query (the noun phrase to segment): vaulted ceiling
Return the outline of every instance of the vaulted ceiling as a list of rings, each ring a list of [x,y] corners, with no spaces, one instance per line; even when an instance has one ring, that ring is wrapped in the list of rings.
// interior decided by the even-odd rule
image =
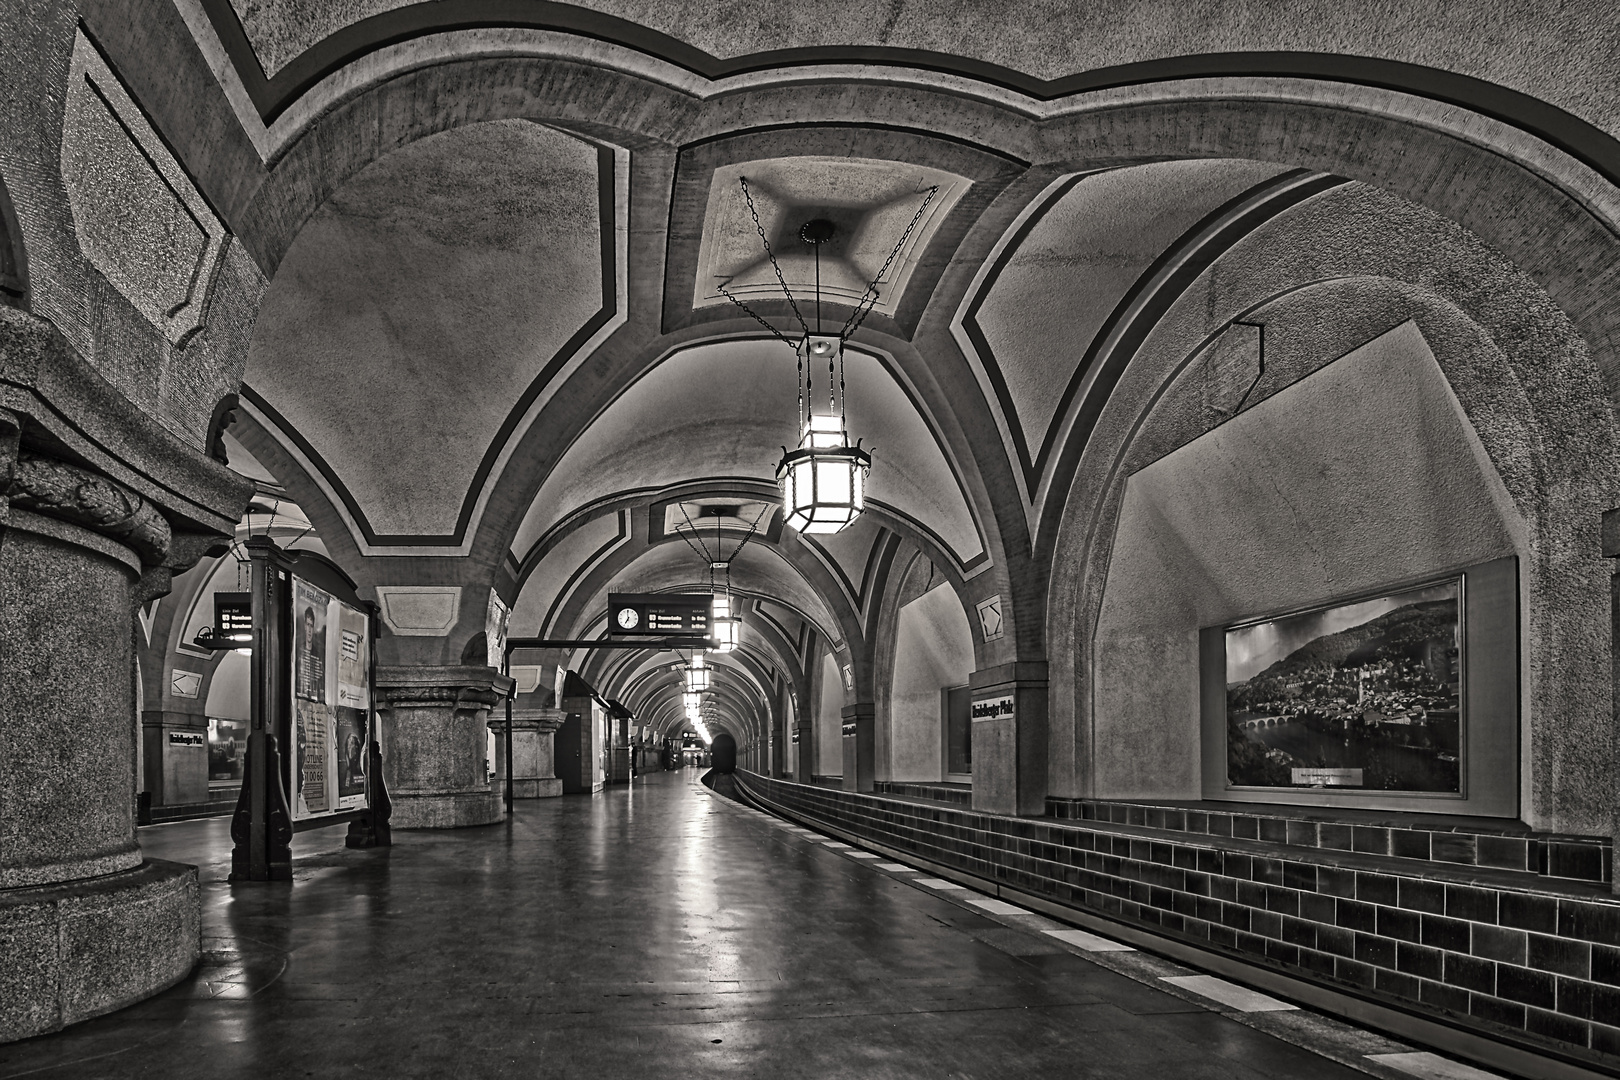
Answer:
[[[1495,204],[1412,164],[1402,140],[1428,140],[1428,159],[1550,207],[1576,204],[1581,170],[1620,171],[1610,137],[1566,162],[1558,124],[1620,126],[1620,94],[1609,81],[1551,79],[1559,56],[1525,57],[1522,69],[1481,71],[1466,44],[1476,25],[1462,7],[1434,12],[1423,27],[1370,27],[1327,0],[1303,0],[1279,18],[1155,2],[1153,19],[1124,20],[1091,5],[821,4],[751,9],[709,5],[267,0],[174,0],[184,28],[163,26],[180,78],[213,84],[205,120],[181,124],[158,72],[141,71],[155,117],[268,280],[250,350],[235,436],[312,521],[328,551],[363,586],[414,580],[497,593],[520,637],[600,634],[607,592],[707,588],[706,542],[732,552],[731,579],[755,638],[728,666],[727,710],[752,710],[804,683],[815,646],[845,652],[858,697],[897,555],[927,557],[971,609],[992,600],[1016,632],[976,643],[983,665],[1041,654],[1048,556],[1080,459],[1142,344],[1165,313],[1202,301],[1211,333],[1239,315],[1225,269],[1255,236],[1362,182],[1441,210],[1516,255],[1602,341],[1620,341],[1602,297],[1614,267],[1577,274],[1515,233]],[[779,338],[815,328],[818,274],[825,328],[842,328],[875,278],[875,304],[852,338],[845,368],[851,434],[875,449],[867,515],[835,537],[803,537],[783,525],[774,500],[774,463],[796,439],[796,356]],[[566,657],[661,717],[677,691],[664,656]],[[1455,113],[1487,76],[1503,83],[1489,122],[1513,127],[1521,161],[1480,149],[1480,118]],[[1602,232],[1603,207],[1568,216],[1572,247]],[[818,260],[797,233],[813,217],[836,225]],[[1566,13],[1568,34],[1604,31],[1601,17],[1584,8]],[[1573,111],[1549,118],[1523,104],[1529,95]],[[1375,44],[1385,68],[1349,62]]]

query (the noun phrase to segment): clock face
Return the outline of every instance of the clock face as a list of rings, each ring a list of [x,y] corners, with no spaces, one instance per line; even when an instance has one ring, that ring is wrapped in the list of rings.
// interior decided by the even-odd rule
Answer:
[[[635,608],[621,608],[617,615],[617,621],[620,627],[627,630],[635,628],[639,622],[639,615]]]

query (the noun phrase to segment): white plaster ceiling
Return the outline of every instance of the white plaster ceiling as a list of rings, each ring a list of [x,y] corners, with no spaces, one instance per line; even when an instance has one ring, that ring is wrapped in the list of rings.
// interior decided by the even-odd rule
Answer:
[[[244,381],[290,423],[325,461],[378,534],[451,535],[480,463],[510,409],[547,363],[602,305],[597,148],[570,136],[520,119],[477,124],[430,136],[380,159],[346,182],[299,233],[266,293]]]
[[[773,482],[783,445],[795,444],[796,363],[793,351],[780,342],[752,340],[710,343],[677,352],[656,366],[602,412],[561,457],[538,491],[516,534],[512,551],[522,554],[571,510],[625,492],[655,490],[688,480],[711,478],[748,478]],[[875,357],[849,350],[846,362],[849,431],[876,451],[866,493],[871,501],[886,504],[939,536],[964,563],[983,552],[973,517],[947,458],[902,388]],[[824,371],[816,385],[825,388]]]
[[[819,281],[823,298],[852,306],[860,302],[871,282],[877,280],[879,295],[871,310],[892,316],[922,250],[971,182],[947,171],[899,162],[852,158],[796,157],[752,161],[718,167],[713,174],[693,294],[693,307],[731,304],[720,285],[743,301],[784,300],[781,284],[760,240],[762,227],[802,316],[813,330],[818,252],[799,237],[801,226],[814,219],[832,221],[836,233],[819,247]],[[836,331],[845,316],[828,314],[828,332]],[[904,238],[904,245],[885,270],[885,262]],[[905,231],[921,210],[922,216],[908,238]],[[747,178],[748,198],[744,193],[740,178]]]
[[[1123,296],[1165,250],[1198,221],[1240,193],[1286,170],[1282,167],[1247,160],[1166,161],[1085,176],[1043,213],[992,281],[975,318],[993,356],[980,359],[998,366],[1031,457],[1037,454],[1070,381],[1096,335]]]
[[[544,636],[548,628],[544,621],[562,592],[577,574],[623,542],[619,514],[607,514],[588,521],[559,540],[528,575],[513,605],[508,632],[513,637]]]

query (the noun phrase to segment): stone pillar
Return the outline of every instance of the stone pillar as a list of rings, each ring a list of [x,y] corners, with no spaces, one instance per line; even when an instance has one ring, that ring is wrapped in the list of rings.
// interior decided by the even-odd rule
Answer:
[[[797,737],[796,748],[796,781],[803,784],[812,784],[817,764],[815,718],[804,701],[800,701],[795,713]]]
[[[503,699],[512,681],[489,666],[379,666],[377,674],[378,703],[386,779],[393,808],[391,824],[394,828],[449,828],[488,824],[500,820],[504,813],[500,792],[488,781],[486,761],[487,735],[491,707]]]
[[[557,797],[562,794],[562,781],[555,776],[554,757],[554,735],[566,717],[564,710],[553,708],[513,708],[513,757],[514,799]],[[504,714],[499,721],[504,726]]]
[[[1044,816],[1047,785],[1047,665],[1043,662],[1020,662],[973,672],[970,678],[973,776],[973,809],[1026,816]]]
[[[874,791],[875,753],[875,703],[862,702],[842,707],[841,711],[844,757],[843,789],[869,793]]]
[[[134,1003],[186,977],[200,954],[200,901],[195,867],[143,858],[135,834],[137,708],[134,643],[139,604],[166,589],[174,537],[164,516],[138,493],[90,469],[27,450],[18,439],[28,421],[0,409],[0,670],[0,942],[0,1043],[46,1032]]]

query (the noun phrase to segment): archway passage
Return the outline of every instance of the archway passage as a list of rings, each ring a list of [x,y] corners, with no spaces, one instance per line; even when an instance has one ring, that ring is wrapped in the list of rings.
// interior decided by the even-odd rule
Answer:
[[[5,702],[40,745],[0,785],[14,833],[0,837],[0,900],[40,886],[77,898],[142,867],[133,818],[206,814],[238,797],[255,656],[200,648],[216,599],[242,591],[243,543],[263,536],[353,584],[381,625],[365,707],[385,717],[384,768],[400,829],[492,824],[507,817],[489,777],[513,769],[514,828],[563,812],[548,797],[634,802],[687,746],[772,810],[987,893],[1277,987],[1344,996],[1355,1015],[1449,1026],[1464,1057],[1613,1070],[1620,1044],[1609,1001],[1616,782],[1612,576],[1620,482],[1620,105],[1612,17],[1597,4],[1476,4],[1362,20],[1320,0],[1250,17],[1150,0],[1100,21],[1085,7],[870,9],[836,0],[736,17],[693,5],[182,0],[134,21],[114,5],[46,0],[0,16],[0,71],[17,111],[0,124],[0,515]],[[37,988],[96,982],[44,958],[22,998],[59,1004],[4,1019],[6,1038],[40,1032],[139,998],[196,958],[196,905],[179,868],[162,878],[169,927],[133,980],[79,1001]],[[799,533],[782,504],[778,462],[832,432],[872,457],[859,517],[836,534]],[[695,598],[739,627],[735,649],[625,647],[609,597]],[[54,663],[101,673],[79,702]],[[847,336],[822,362],[807,340]],[[515,638],[574,643],[506,653]],[[688,813],[668,790],[657,814]]]

